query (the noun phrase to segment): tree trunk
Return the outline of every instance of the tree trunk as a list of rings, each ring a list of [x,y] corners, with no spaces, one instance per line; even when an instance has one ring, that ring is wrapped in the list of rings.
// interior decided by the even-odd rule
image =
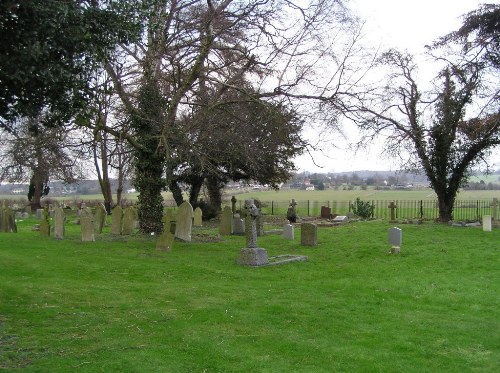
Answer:
[[[224,185],[224,184],[217,179],[212,177],[208,177],[206,180],[206,184],[210,200],[210,203],[213,207],[218,213],[221,211],[222,197],[222,189]]]
[[[203,185],[204,180],[203,176],[192,181],[190,188],[189,197],[189,201],[192,206],[196,205],[197,204],[200,192]]]
[[[438,199],[438,203],[439,215],[438,220],[442,223],[447,223],[453,219],[453,211],[455,198],[455,194],[451,195],[445,192],[437,194]]]
[[[104,201],[104,205],[108,214],[110,214],[111,207],[113,203],[113,199],[112,194],[108,168],[108,159],[105,134],[104,132],[99,142],[100,148],[101,167],[99,167],[99,158],[97,152],[97,144],[94,144],[93,148],[94,162],[99,183],[101,191],[103,195]]]
[[[169,188],[172,193],[174,199],[178,207],[179,206],[184,202],[182,191],[177,182],[178,181],[172,180],[171,180],[169,184]]]

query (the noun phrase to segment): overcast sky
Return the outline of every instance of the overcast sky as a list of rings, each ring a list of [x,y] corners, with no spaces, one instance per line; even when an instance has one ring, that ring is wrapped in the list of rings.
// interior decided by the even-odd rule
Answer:
[[[375,46],[381,46],[385,49],[391,47],[417,54],[423,52],[425,45],[446,34],[459,28],[462,23],[461,16],[477,8],[484,3],[500,3],[500,0],[492,1],[458,0],[349,0],[350,7],[355,14],[366,21],[365,30],[370,42]],[[333,172],[363,170],[390,170],[399,169],[398,165],[379,156],[380,146],[375,145],[364,153],[355,155],[347,150],[342,144],[348,145],[346,141],[339,141],[336,145],[340,149],[331,151],[328,159],[320,154],[315,154],[315,162],[323,168],[316,167],[307,154],[296,159],[296,166],[300,171],[323,172]]]

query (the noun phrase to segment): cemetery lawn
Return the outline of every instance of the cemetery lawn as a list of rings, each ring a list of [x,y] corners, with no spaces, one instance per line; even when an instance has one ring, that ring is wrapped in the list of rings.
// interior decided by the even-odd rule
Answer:
[[[286,241],[279,235],[259,236],[259,246],[267,249],[268,255],[305,254],[310,260],[278,266],[250,268],[235,264],[239,249],[244,246],[244,237],[225,237],[219,242],[212,242],[217,230],[206,228],[194,230],[196,242],[188,243],[177,242],[171,253],[156,251],[153,237],[132,236],[113,239],[107,230],[92,243],[79,243],[78,226],[67,223],[67,239],[61,241],[41,237],[30,229],[35,219],[18,223],[19,234],[0,233],[0,370],[32,372],[393,372],[498,372],[500,365],[500,229],[485,233],[479,228],[462,228],[432,224],[399,226],[403,231],[403,244],[399,255],[388,255],[387,231],[390,223],[378,221],[354,223],[334,228],[318,228],[318,247],[300,247],[300,229],[295,230],[295,241]]]

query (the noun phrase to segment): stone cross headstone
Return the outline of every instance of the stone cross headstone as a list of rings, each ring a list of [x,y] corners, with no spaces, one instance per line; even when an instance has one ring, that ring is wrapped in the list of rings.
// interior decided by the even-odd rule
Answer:
[[[267,252],[265,249],[257,247],[257,217],[259,214],[259,209],[255,206],[253,198],[245,201],[245,205],[244,209],[245,219],[246,247],[241,249],[237,262],[242,265],[255,266],[265,265],[269,263]]]
[[[164,230],[159,236],[156,243],[156,249],[160,251],[164,251],[169,252],[172,250],[175,239],[174,233],[172,232],[171,225],[173,217],[172,213],[169,209],[163,219],[164,225]]]
[[[202,209],[199,207],[197,207],[194,211],[193,226],[201,227],[202,225],[202,214],[203,216]]]
[[[491,232],[492,230],[492,216],[490,215],[485,215],[482,217],[482,221],[483,231]]]
[[[42,210],[42,218],[41,218],[39,231],[41,236],[50,236],[51,230],[50,222],[49,217],[48,209],[46,206],[46,208]]]
[[[93,216],[92,212],[89,207],[81,210],[80,216],[81,236],[81,242],[91,242],[95,241],[94,226]]]
[[[394,227],[389,229],[388,234],[388,239],[389,243],[391,246],[391,253],[399,253],[402,245],[402,231],[400,228]]]
[[[387,207],[391,209],[390,215],[391,213],[391,222],[394,222],[396,219],[396,209],[397,207],[394,201],[390,201],[392,202]]]
[[[287,224],[286,226],[285,224],[283,231],[283,235],[284,239],[290,240],[294,240],[294,226],[291,224]]]
[[[137,210],[133,207],[127,207],[123,213],[122,228],[122,235],[131,235],[133,232],[135,227],[135,223],[137,220]]]
[[[58,204],[54,209],[54,215],[53,219],[54,225],[54,229],[53,231],[55,240],[56,239],[64,239],[65,233],[65,224],[66,218],[64,212],[64,211]]]
[[[191,241],[192,230],[193,216],[193,209],[191,205],[188,201],[184,201],[179,207],[177,217],[177,221],[175,233],[175,237],[187,242]]]
[[[236,204],[237,200],[234,195],[233,197],[232,195],[231,202],[231,208],[233,215],[236,213]]]
[[[101,203],[99,203],[96,207],[94,219],[95,228],[95,232],[99,234],[101,234],[105,225],[106,221],[107,212],[105,206]]]
[[[301,226],[301,245],[306,246],[317,246],[317,225],[312,223],[302,223]]]
[[[221,214],[219,230],[219,234],[222,236],[227,235],[231,235],[233,232],[233,228],[232,224],[233,220],[233,214],[231,209],[229,206],[225,206]]]
[[[123,210],[120,206],[116,205],[112,210],[111,221],[111,233],[117,235],[121,235],[122,229]]]

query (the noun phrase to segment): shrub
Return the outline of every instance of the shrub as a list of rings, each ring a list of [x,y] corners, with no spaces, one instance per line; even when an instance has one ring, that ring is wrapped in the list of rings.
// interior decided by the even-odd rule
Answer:
[[[367,219],[372,217],[375,206],[370,203],[371,202],[365,201],[361,201],[359,197],[357,197],[355,202],[351,205],[352,211],[354,214],[362,218]]]

